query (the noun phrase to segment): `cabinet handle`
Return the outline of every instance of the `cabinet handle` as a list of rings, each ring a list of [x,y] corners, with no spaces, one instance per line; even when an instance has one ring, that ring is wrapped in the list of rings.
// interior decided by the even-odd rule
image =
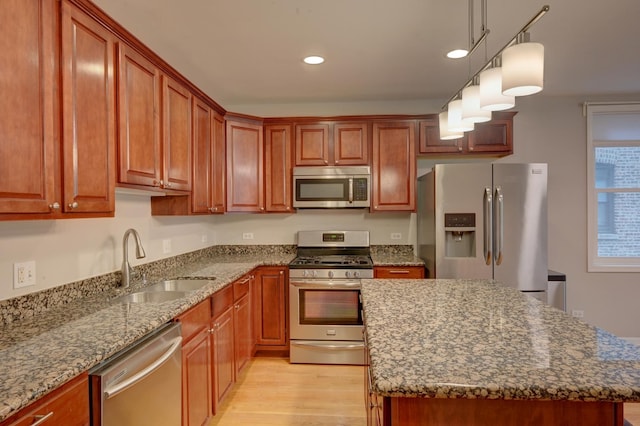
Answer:
[[[411,271],[405,270],[389,270],[388,272],[391,274],[407,274]]]
[[[37,421],[34,423],[32,423],[32,426],[35,426],[40,425],[47,421],[49,418],[53,416],[54,412],[52,412],[54,411],[50,412],[45,415],[35,415],[33,419]]]
[[[60,205],[57,201],[49,205],[49,207],[50,209],[55,210],[60,209]]]
[[[77,201],[75,201],[73,202],[68,204],[68,206],[70,209],[74,209],[78,207],[79,205]]]

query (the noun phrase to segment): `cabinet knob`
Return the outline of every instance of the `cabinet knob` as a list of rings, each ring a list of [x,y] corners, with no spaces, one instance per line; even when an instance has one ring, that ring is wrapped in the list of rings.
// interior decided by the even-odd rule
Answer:
[[[463,150],[462,146],[458,146],[458,151],[460,152],[464,151]]]
[[[282,271],[281,269],[279,272],[280,275],[283,275],[284,273],[283,269]]]
[[[159,181],[154,179],[153,182],[153,186],[160,187],[162,187],[164,183],[163,180],[159,180]]]
[[[74,209],[78,207],[79,205],[77,201],[75,201],[73,202],[68,204],[68,206],[70,209]]]
[[[266,209],[264,207],[260,207],[260,211],[264,211]]]
[[[166,182],[164,185],[165,187],[170,188],[171,188],[172,184],[170,182]]]
[[[217,207],[211,207],[210,206],[209,211],[213,213],[213,212],[217,212]]]
[[[50,209],[55,210],[60,209],[60,204],[57,202],[55,202],[49,205],[49,207]]]

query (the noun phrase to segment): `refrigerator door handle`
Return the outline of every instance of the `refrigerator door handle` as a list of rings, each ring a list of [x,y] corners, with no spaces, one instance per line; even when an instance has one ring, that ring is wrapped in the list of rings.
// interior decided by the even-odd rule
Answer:
[[[492,262],[492,245],[491,238],[493,233],[492,216],[493,218],[492,209],[493,205],[491,188],[486,187],[484,193],[483,201],[484,217],[483,225],[484,225],[483,233],[484,247],[484,257],[486,265],[490,265]]]
[[[503,245],[504,228],[503,225],[503,211],[504,201],[502,192],[501,187],[497,186],[495,190],[495,200],[496,204],[495,215],[495,265],[499,265],[502,263],[503,255],[502,251]]]

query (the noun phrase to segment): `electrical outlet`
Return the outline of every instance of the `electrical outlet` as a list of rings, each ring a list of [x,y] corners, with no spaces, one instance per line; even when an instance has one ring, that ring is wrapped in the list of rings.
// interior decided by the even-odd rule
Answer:
[[[390,237],[391,237],[392,240],[398,240],[402,239],[402,234],[400,233],[391,233]]]
[[[26,261],[28,262],[14,263],[14,289],[35,285],[36,281],[36,266],[35,261]]]
[[[242,236],[243,240],[252,240],[254,237],[253,233],[243,233]]]
[[[172,249],[171,243],[171,239],[163,239],[162,241],[162,245],[163,253],[166,254],[171,253]]]
[[[571,310],[573,311],[571,313],[573,317],[578,318],[584,318],[584,311],[582,310]]]

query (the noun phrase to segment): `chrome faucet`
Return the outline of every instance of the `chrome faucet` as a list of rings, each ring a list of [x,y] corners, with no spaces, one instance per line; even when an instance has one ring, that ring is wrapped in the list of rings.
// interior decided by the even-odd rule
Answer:
[[[136,258],[139,259],[144,258],[146,255],[139,236],[138,232],[134,229],[130,227],[125,233],[123,237],[123,259],[121,273],[122,271],[122,277],[121,286],[125,288],[129,288],[132,271],[128,261],[128,239],[129,235],[133,234],[135,239],[136,247]]]

